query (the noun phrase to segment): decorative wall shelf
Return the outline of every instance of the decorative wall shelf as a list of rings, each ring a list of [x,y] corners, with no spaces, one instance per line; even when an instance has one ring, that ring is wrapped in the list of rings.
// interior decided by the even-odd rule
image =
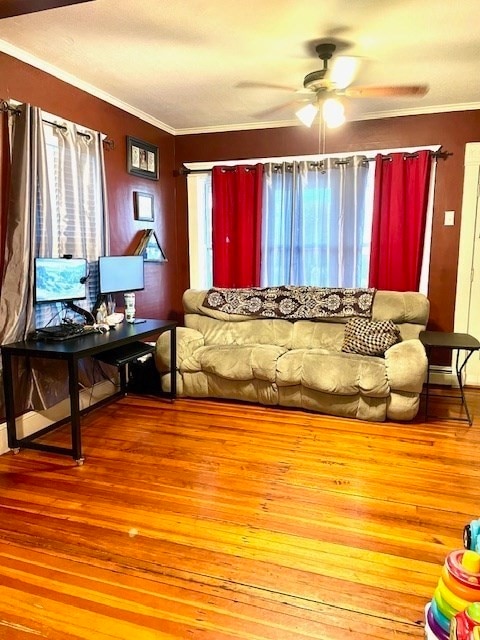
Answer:
[[[134,252],[135,255],[143,255],[145,260],[149,262],[166,262],[168,261],[160,245],[154,229],[145,229],[143,230],[138,244]]]

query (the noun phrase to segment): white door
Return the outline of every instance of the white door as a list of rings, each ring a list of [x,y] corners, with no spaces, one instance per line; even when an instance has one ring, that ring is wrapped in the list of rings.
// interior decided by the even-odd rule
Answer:
[[[468,333],[480,340],[480,143],[467,143],[465,154],[465,168],[461,222],[455,317],[455,332]],[[480,352],[475,352],[471,357],[466,369],[465,384],[480,386]]]

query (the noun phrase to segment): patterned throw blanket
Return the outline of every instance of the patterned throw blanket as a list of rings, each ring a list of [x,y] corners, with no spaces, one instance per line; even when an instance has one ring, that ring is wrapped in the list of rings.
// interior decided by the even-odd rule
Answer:
[[[228,313],[270,318],[282,318],[291,320],[302,319],[318,319],[330,317],[348,318],[353,316],[370,318],[372,314],[372,306],[376,289],[356,288],[347,289],[341,288],[323,288],[307,286],[278,286],[262,288],[258,287],[246,288],[213,288],[208,291],[203,303],[204,307]]]

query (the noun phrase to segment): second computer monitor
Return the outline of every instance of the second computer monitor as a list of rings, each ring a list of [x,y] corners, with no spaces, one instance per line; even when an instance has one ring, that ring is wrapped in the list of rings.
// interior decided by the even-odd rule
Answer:
[[[105,256],[99,258],[99,270],[100,294],[106,294],[136,291],[144,289],[144,259],[143,255],[135,255],[131,256]]]

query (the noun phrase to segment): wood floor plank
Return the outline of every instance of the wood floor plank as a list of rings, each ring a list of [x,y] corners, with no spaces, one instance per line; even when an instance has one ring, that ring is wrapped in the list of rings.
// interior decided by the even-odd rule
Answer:
[[[82,433],[86,464],[78,468],[69,458],[28,450],[0,456],[0,638],[11,640],[30,638],[107,640],[164,638],[261,639],[380,640],[423,637],[423,609],[432,596],[447,552],[461,547],[463,525],[478,515],[479,468],[471,460],[480,443],[477,419],[472,427],[452,419],[459,409],[443,401],[439,408],[446,417],[425,423],[420,415],[411,423],[369,423],[297,411],[225,402],[181,399],[174,403],[132,395],[83,417]],[[44,437],[49,443],[68,444],[68,426]],[[480,392],[468,390],[469,403],[477,415],[480,405]]]

